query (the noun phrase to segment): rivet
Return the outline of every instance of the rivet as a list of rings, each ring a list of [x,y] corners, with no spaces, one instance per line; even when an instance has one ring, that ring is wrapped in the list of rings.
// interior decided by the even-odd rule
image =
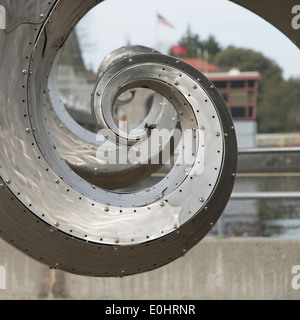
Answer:
[[[205,199],[203,197],[199,199],[201,203],[202,202],[205,202]]]
[[[0,189],[3,189],[4,188],[4,184],[1,183],[0,185]]]
[[[11,184],[11,180],[9,179],[7,179],[6,182],[7,184]]]
[[[27,75],[27,70],[23,69],[25,70],[22,71],[23,75]]]
[[[104,208],[105,212],[109,212],[109,207],[106,207]]]
[[[59,268],[59,263],[56,263],[55,266],[55,268]]]
[[[59,225],[58,221],[57,223],[56,221],[55,226],[58,227]]]
[[[179,82],[177,80],[174,84],[177,86],[178,84],[179,86]]]
[[[50,234],[53,235],[55,233],[53,229],[50,229]]]
[[[165,206],[165,203],[164,202],[160,202],[160,206],[163,206],[161,207]]]
[[[115,239],[114,241],[115,243],[119,243],[119,239]]]
[[[183,249],[183,254],[184,256],[187,252],[187,250],[185,249]]]
[[[206,127],[205,129],[205,126],[201,126],[200,129],[203,131],[205,131]]]
[[[30,133],[30,128],[26,128],[26,132],[29,133]]]
[[[98,96],[102,95],[101,94],[98,90],[97,95]]]
[[[193,88],[196,89],[197,89],[197,85],[194,85]]]
[[[180,162],[178,162],[177,161],[176,166],[180,166]]]
[[[236,173],[232,173],[232,176],[235,177],[236,175]]]
[[[128,58],[130,59],[127,61],[132,62],[133,61],[132,58]]]
[[[174,228],[174,229],[178,229],[178,227],[175,223]]]
[[[209,86],[211,87],[209,88],[214,89],[214,86],[212,85]]]
[[[224,136],[227,137],[228,137],[228,133],[224,133]]]
[[[217,131],[216,136],[220,136],[220,132],[218,132]]]
[[[114,252],[118,252],[118,248],[114,248]]]
[[[183,113],[184,112],[180,111],[179,110],[178,115],[182,115]]]
[[[60,183],[59,179],[55,179],[55,183],[58,184]]]
[[[40,17],[42,20],[45,16],[46,15],[42,13],[41,15],[40,13]]]

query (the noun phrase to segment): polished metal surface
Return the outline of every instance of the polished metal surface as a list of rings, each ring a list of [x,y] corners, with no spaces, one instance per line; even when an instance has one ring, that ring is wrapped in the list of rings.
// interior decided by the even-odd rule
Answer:
[[[183,255],[201,240],[214,225],[220,216],[230,197],[235,178],[237,165],[237,148],[235,132],[229,111],[221,95],[207,78],[191,66],[177,59],[154,52],[136,52],[106,61],[96,84],[91,103],[98,124],[108,131],[109,139],[104,140],[86,131],[68,117],[62,107],[56,85],[55,70],[59,53],[70,32],[86,12],[102,1],[88,0],[28,0],[24,6],[15,5],[12,1],[0,0],[0,6],[5,7],[6,19],[5,30],[0,30],[1,62],[0,93],[0,203],[0,234],[2,238],[32,257],[52,267],[79,274],[94,276],[123,276],[148,271],[166,264]],[[112,107],[126,90],[134,90],[147,86],[163,101],[156,103],[151,116],[143,122],[141,136],[127,136],[128,132],[120,132],[117,122],[113,121]],[[188,140],[180,140],[171,153],[174,161],[166,177],[153,186],[125,192],[116,190],[139,180],[140,176],[148,177],[155,171],[152,166],[161,167],[161,163],[150,164],[148,159],[155,158],[170,146],[170,138],[179,131],[181,139],[186,132]],[[103,143],[106,148],[139,151],[138,160],[145,160],[140,163],[130,162],[123,165],[109,165],[103,155]],[[270,12],[263,16],[282,30],[296,43],[300,36],[283,23],[274,20],[274,12],[280,9],[289,10],[294,1],[281,2],[273,1]],[[255,11],[259,11],[258,1],[238,1],[242,5],[247,5]],[[142,150],[146,150],[152,140],[156,142],[157,149],[143,156]],[[162,144],[155,140],[155,129],[162,134]],[[164,113],[159,108],[160,102],[171,107]],[[262,8],[268,1],[260,1]],[[127,137],[131,142],[126,145]]]
[[[48,81],[48,87],[46,91],[47,99],[45,104],[46,116],[48,120],[49,130],[55,141],[55,146],[66,163],[80,176],[94,185],[108,189],[116,189],[125,187],[141,180],[149,176],[162,166],[160,164],[149,166],[139,163],[137,164],[125,162],[121,165],[109,165],[97,158],[97,154],[103,154],[108,147],[112,151],[119,147],[105,139],[100,131],[96,134],[82,127],[73,119],[65,108],[61,100],[59,89],[57,83],[57,76],[61,49],[56,57],[51,70]],[[145,120],[152,115],[156,115],[163,112],[160,106],[158,97],[151,109],[151,112]],[[130,51],[131,54],[138,52],[153,51],[147,48],[134,46]],[[103,61],[109,61],[108,56]],[[170,108],[166,112],[173,111]],[[126,152],[127,148],[122,151]],[[122,55],[124,51],[122,47]]]

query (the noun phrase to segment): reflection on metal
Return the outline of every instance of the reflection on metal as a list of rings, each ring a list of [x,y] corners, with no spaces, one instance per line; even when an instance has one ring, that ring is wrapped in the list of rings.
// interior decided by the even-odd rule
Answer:
[[[156,52],[138,52],[132,47],[133,54],[122,56],[117,53],[118,59],[105,61],[90,102],[99,129],[106,130],[104,135],[96,135],[83,129],[68,116],[61,104],[55,77],[60,50],[71,31],[84,14],[101,1],[89,0],[28,0],[24,6],[13,5],[11,0],[1,2],[6,10],[8,31],[0,33],[2,72],[11,76],[0,78],[0,127],[1,131],[0,168],[0,234],[2,238],[32,257],[52,267],[79,274],[94,276],[122,276],[148,271],[166,264],[183,255],[201,240],[215,224],[229,200],[236,175],[237,161],[237,148],[235,132],[230,114],[222,97],[209,80],[191,66],[179,60]],[[154,95],[153,108],[139,126],[140,134],[123,131],[114,117],[114,109],[125,91],[151,89]],[[118,190],[149,176],[164,164],[161,160],[152,164],[149,159],[161,159],[164,150],[170,148],[170,166],[166,176],[153,186],[141,187],[133,191],[126,189]],[[128,161],[124,164],[112,163],[109,157],[111,151],[127,151],[125,159],[132,157],[142,161]],[[179,131],[180,140],[171,147],[171,140]],[[157,148],[144,154],[154,140]],[[134,103],[136,98],[132,96],[127,102]],[[191,135],[184,140],[185,132]],[[157,131],[161,133],[155,141]],[[162,99],[159,103],[154,99]]]
[[[105,163],[110,159],[106,159],[101,162],[97,154],[103,154],[108,150],[110,154],[114,153],[116,148],[114,143],[109,143],[100,130],[97,136],[85,129],[73,120],[62,104],[57,83],[57,76],[60,53],[59,51],[51,70],[48,82],[46,112],[49,125],[49,129],[55,141],[55,146],[67,164],[78,174],[84,179],[97,186],[110,190],[122,188],[137,182],[149,176],[161,166],[159,162],[151,166],[141,163],[136,164],[125,161],[120,165],[113,165],[110,160],[110,166]],[[155,114],[157,109],[166,117],[172,118],[176,116],[172,107],[161,109],[159,96],[153,102],[149,116]],[[139,46],[135,46],[130,51],[131,56],[136,49],[135,54],[152,51],[152,49]],[[110,62],[109,57],[117,58],[116,61],[120,60],[115,53],[120,51],[117,50],[104,59],[106,68]],[[126,153],[128,148],[123,146],[119,151],[127,158]],[[136,92],[131,98],[122,103],[127,104],[135,100]],[[129,51],[129,48],[123,48],[122,54]],[[99,75],[99,79],[103,76],[103,70]],[[144,129],[143,122],[140,126]],[[115,118],[110,120],[114,123]],[[177,122],[172,121],[174,126]],[[104,70],[103,63],[101,69]]]

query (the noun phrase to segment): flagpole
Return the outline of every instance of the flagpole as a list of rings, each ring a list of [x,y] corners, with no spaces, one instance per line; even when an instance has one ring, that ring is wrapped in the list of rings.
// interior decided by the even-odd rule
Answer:
[[[174,28],[174,25],[171,23],[161,15],[158,13],[157,12],[156,27],[156,33],[157,49],[159,51],[161,51],[160,44],[158,37],[158,24],[162,24],[171,28]]]

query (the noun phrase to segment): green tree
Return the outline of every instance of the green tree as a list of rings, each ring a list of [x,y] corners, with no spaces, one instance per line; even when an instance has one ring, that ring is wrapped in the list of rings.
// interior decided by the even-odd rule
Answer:
[[[221,47],[213,35],[209,35],[209,37],[205,40],[201,40],[199,35],[191,31],[191,27],[188,25],[186,33],[179,39],[178,44],[186,49],[186,53],[185,58],[201,58],[206,52],[208,57],[208,62],[212,61],[215,55],[221,51]],[[169,51],[169,55],[174,55],[171,48]]]
[[[260,105],[259,112],[259,116],[260,132],[268,132],[272,133],[283,132],[296,132],[300,131],[300,79],[291,79],[289,80],[271,84],[267,89],[264,95],[264,98]]]
[[[178,44],[186,49],[186,57],[193,58],[194,58],[198,57],[201,52],[202,48],[202,43],[200,40],[200,36],[197,34],[192,33],[190,26],[188,26],[186,34],[182,36],[178,43]]]
[[[229,46],[224,50],[220,52],[215,56],[214,63],[221,68],[225,70],[229,70],[232,68],[236,68],[242,71],[257,71],[261,74],[262,78],[260,81],[260,93],[262,94],[265,89],[270,85],[274,83],[279,83],[283,81],[282,72],[283,72],[279,65],[274,61],[266,57],[261,53],[250,49],[238,48],[233,46]],[[262,95],[259,96],[262,98]]]
[[[215,37],[216,36],[210,35],[209,36],[206,41],[205,39],[203,42],[203,45],[202,50],[204,51],[206,50],[211,57],[214,58],[222,49],[220,45],[217,41]]]

